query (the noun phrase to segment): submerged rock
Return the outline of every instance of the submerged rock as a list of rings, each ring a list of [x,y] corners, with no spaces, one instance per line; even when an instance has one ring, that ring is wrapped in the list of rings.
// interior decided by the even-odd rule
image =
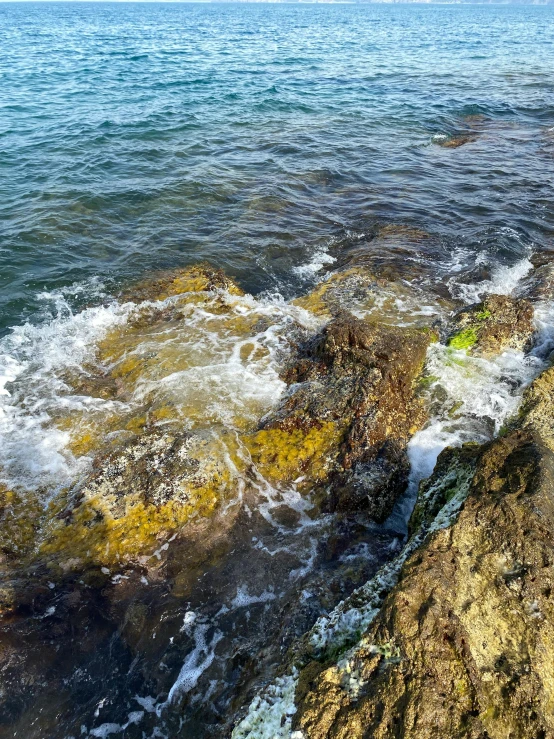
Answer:
[[[454,349],[465,349],[474,354],[491,356],[507,349],[527,351],[532,344],[533,330],[533,308],[529,300],[501,295],[489,295],[480,303],[460,311],[455,318],[455,327],[448,340],[448,345]]]
[[[421,258],[423,242],[426,251],[432,251],[437,248],[437,242],[428,233],[415,228],[390,224],[375,228],[362,239],[346,243],[337,255],[336,268],[309,293],[294,300],[293,304],[303,307],[320,316],[328,318],[346,310],[361,318],[369,318],[393,326],[428,326],[453,309],[452,299],[443,286],[438,290],[429,286],[429,267]]]
[[[554,605],[552,599],[554,572],[554,463],[551,414],[554,374],[548,369],[527,391],[517,428],[491,443],[443,452],[433,475],[422,487],[411,524],[412,532],[432,520],[442,505],[425,542],[404,564],[398,582],[367,630],[361,634],[357,646],[338,660],[311,661],[300,673],[295,700],[297,708],[292,727],[305,739],[386,739],[399,738],[422,739],[554,737]],[[456,521],[444,513],[456,510],[462,503],[462,509]],[[456,507],[449,504],[462,490]]]
[[[153,279],[151,276],[123,292],[122,299],[137,302],[149,300],[162,301],[169,297],[180,296],[191,293],[213,292],[223,290],[233,295],[241,296],[245,294],[239,286],[220,269],[216,269],[206,262],[181,269],[167,271],[157,274]]]
[[[447,135],[438,135],[433,138],[434,143],[444,148],[458,148],[467,144],[475,142],[478,138],[478,133],[468,132],[466,133],[454,134],[449,136]]]
[[[259,431],[247,441],[254,461],[263,473],[274,480],[294,480],[304,477],[308,483],[326,483],[325,506],[340,510],[365,509],[373,519],[382,520],[390,510],[399,493],[405,488],[409,466],[406,453],[407,442],[424,420],[423,408],[415,393],[415,382],[422,369],[427,348],[432,338],[431,331],[388,327],[363,321],[343,312],[326,325],[320,333],[302,347],[284,375],[290,388],[277,410],[264,420]]]

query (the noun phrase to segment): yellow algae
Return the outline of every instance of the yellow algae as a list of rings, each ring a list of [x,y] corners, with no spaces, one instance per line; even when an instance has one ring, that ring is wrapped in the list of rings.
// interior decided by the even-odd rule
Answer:
[[[219,403],[226,420],[244,431],[268,409],[253,396],[245,400],[230,389],[229,393],[214,393],[206,384],[225,387],[225,376],[219,378],[219,371],[203,373],[203,368],[222,367],[223,374],[233,352],[239,347],[238,361],[264,369],[271,360],[270,350],[257,338],[270,325],[271,319],[253,308],[249,302],[239,297],[237,288],[232,299],[207,292],[200,295],[189,293],[180,296],[169,306],[154,309],[151,304],[137,307],[127,323],[114,327],[97,343],[95,364],[88,364],[80,375],[74,372],[66,381],[81,394],[96,397],[95,386],[113,388],[110,404],[80,411],[61,409],[60,416],[53,421],[58,428],[69,433],[68,450],[78,457],[89,454],[105,445],[107,435],[119,432],[138,434],[150,426],[173,421],[195,426],[213,422],[213,408]],[[198,285],[187,278],[181,281],[179,289]],[[200,300],[192,306],[186,302],[191,295]]]
[[[131,418],[129,422],[126,424],[125,429],[134,433],[140,433],[146,426],[148,422],[148,419],[146,414]]]
[[[147,326],[136,326],[132,323],[114,328],[98,345],[98,361],[113,378],[118,379],[121,394],[132,392],[139,381],[154,381],[175,373],[218,362],[226,345],[231,349],[235,343],[257,335],[261,317],[254,312],[245,315],[235,313],[231,304],[226,307],[226,313],[212,313],[212,304],[206,304],[199,322],[192,316],[180,316],[178,320],[167,321],[164,317],[152,317],[152,323]],[[256,348],[253,340],[252,349]]]
[[[334,310],[345,306],[340,304],[340,300],[345,289],[351,288],[354,281],[359,287],[364,286],[368,293],[363,297],[372,303],[373,297],[370,291],[374,278],[365,270],[357,268],[347,270],[335,273],[319,284],[308,294],[293,300],[292,304],[305,309],[319,316],[330,316]]]
[[[195,439],[188,445],[187,438],[176,453],[178,462],[174,463],[173,436],[157,436],[143,459],[138,454],[140,439],[112,454],[77,496],[76,502],[65,500],[66,506],[63,512],[63,496],[51,505],[41,537],[38,556],[64,568],[67,562],[74,562],[77,567],[89,564],[111,567],[140,556],[152,556],[158,545],[193,519],[197,520],[213,515],[223,501],[229,498],[240,461],[233,436],[229,435],[226,445]],[[166,499],[160,498],[157,488],[168,494]],[[112,470],[117,471],[121,477],[114,477]],[[152,472],[152,468],[160,471],[159,476]]]
[[[146,425],[148,417],[142,407],[133,413],[124,407],[119,413],[114,411],[104,411],[72,410],[67,416],[55,419],[54,424],[59,430],[67,432],[70,437],[66,447],[75,457],[88,456],[104,447],[121,440],[118,435],[116,439],[110,439],[110,433],[121,432],[140,433]]]
[[[21,559],[31,552],[35,544],[37,534],[45,511],[36,493],[32,492],[25,493],[13,491],[0,484],[0,552],[12,559]]]
[[[147,300],[164,300],[168,297],[190,293],[213,291],[219,289],[224,289],[232,295],[244,295],[243,291],[220,270],[215,270],[206,263],[159,274],[153,279],[152,278],[145,280],[126,293],[125,297],[130,299]]]
[[[69,522],[55,521],[39,549],[39,555],[45,556],[54,555],[58,557],[66,555],[68,559],[79,559],[81,564],[88,562],[97,565],[113,565],[141,555],[152,555],[157,543],[186,524],[192,518],[206,517],[214,513],[220,501],[219,486],[207,487],[191,492],[189,502],[185,504],[171,500],[159,507],[143,502],[135,495],[126,496],[125,513],[116,519],[109,507],[100,497],[86,501],[76,509]]]
[[[365,267],[353,267],[333,274],[314,288],[311,293],[294,300],[293,304],[324,318],[329,318],[343,310],[348,310],[361,318],[377,317],[381,324],[396,326],[427,326],[434,316],[442,311],[440,301],[432,299],[428,305],[422,304],[422,295],[408,284],[377,277]]]
[[[305,475],[312,481],[323,480],[327,476],[331,462],[338,452],[343,430],[336,422],[325,422],[306,431],[301,429],[285,430],[277,428],[264,429],[244,438],[245,444],[250,452],[252,460],[263,475],[274,481],[290,481]]]

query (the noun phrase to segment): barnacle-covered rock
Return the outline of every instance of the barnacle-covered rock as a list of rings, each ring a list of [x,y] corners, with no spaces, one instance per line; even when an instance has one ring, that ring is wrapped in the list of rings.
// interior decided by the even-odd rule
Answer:
[[[233,474],[214,437],[183,431],[169,431],[162,428],[145,432],[107,454],[96,458],[93,471],[84,482],[68,493],[68,503],[49,526],[38,553],[66,571],[92,563],[103,566],[126,562],[141,555],[151,555],[157,541],[161,543],[191,519],[210,516],[228,495]]]

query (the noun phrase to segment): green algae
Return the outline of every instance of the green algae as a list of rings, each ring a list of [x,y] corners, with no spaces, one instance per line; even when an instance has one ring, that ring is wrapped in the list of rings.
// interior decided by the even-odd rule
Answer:
[[[453,335],[448,341],[447,346],[456,350],[467,350],[477,343],[478,339],[478,330],[474,327],[469,327]]]

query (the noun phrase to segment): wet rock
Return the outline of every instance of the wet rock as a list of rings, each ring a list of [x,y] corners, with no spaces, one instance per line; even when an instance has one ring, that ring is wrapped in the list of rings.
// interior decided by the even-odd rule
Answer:
[[[242,296],[244,294],[237,284],[220,269],[216,269],[206,262],[177,270],[168,270],[157,275],[151,276],[122,293],[122,299],[134,302],[140,302],[148,300],[162,301],[169,297],[182,295],[190,293],[213,292],[220,290],[224,290],[234,295]]]
[[[554,367],[550,367],[537,378],[526,391],[524,395],[517,424],[522,427],[538,432],[542,441],[550,450],[554,452]]]
[[[6,565],[23,558],[30,552],[35,544],[37,534],[41,519],[44,514],[43,508],[37,496],[27,496],[22,492],[12,491],[0,483],[0,571]]]
[[[409,530],[410,536],[416,534],[421,530],[429,527],[446,504],[452,501],[461,494],[466,497],[469,484],[474,476],[476,464],[482,449],[479,444],[469,442],[458,448],[448,447],[442,451],[437,460],[435,467],[431,476],[420,484],[417,500],[409,522]]]
[[[171,425],[176,429],[181,428],[184,420],[201,423],[206,416],[205,394],[195,387],[202,387],[204,379],[197,370],[201,367],[222,363],[223,371],[236,344],[241,343],[241,358],[246,366],[270,364],[271,360],[262,336],[274,319],[219,270],[202,265],[164,273],[140,284],[122,297],[127,301],[120,309],[121,316],[90,350],[85,362],[65,371],[60,379],[67,386],[68,404],[57,404],[51,422],[69,437],[66,450],[76,457],[92,458],[154,427]],[[230,424],[252,426],[267,408],[253,396],[249,404],[242,398],[237,398],[236,412],[229,414]],[[82,395],[85,403],[70,402]],[[234,406],[231,397],[224,399],[228,406]],[[214,383],[226,381],[215,374]]]
[[[26,546],[24,559],[6,523],[4,582],[0,591],[0,731],[31,737],[79,734],[83,725],[102,733],[104,724],[126,726],[130,712],[141,707],[135,696],[151,696],[159,712],[145,713],[140,726],[127,725],[128,736],[161,731],[169,736],[222,736],[222,727],[258,680],[268,676],[293,641],[390,558],[394,533],[370,528],[366,514],[383,517],[406,479],[405,442],[424,415],[413,391],[431,337],[428,331],[374,325],[340,312],[325,328],[305,342],[311,317],[299,328],[295,318],[305,312],[292,308],[284,322],[285,350],[291,337],[304,341],[285,372],[290,391],[276,412],[257,425],[266,408],[256,400],[237,404],[239,420],[223,424],[206,407],[205,392],[186,400],[187,384],[169,394],[164,378],[215,363],[224,341],[251,354],[265,348],[256,338],[274,317],[253,309],[254,299],[235,293],[224,277],[207,280],[204,268],[139,288],[125,299],[143,300],[99,342],[96,361],[66,384],[105,402],[55,419],[56,425],[71,435],[71,452],[91,458],[80,482],[30,506],[26,497],[0,492],[0,506],[5,521],[17,520]],[[289,499],[290,481],[299,477],[331,507],[366,508],[363,512],[340,516],[336,527],[304,498]],[[198,684],[172,691],[188,658],[193,671],[198,670]],[[275,484],[270,501],[256,468]],[[211,331],[190,339],[191,331],[204,329],[207,320]]]
[[[450,149],[457,148],[476,141],[478,138],[478,134],[469,132],[467,133],[463,133],[451,135],[438,135],[433,138],[433,142],[439,146]]]
[[[49,559],[65,572],[92,564],[105,566],[118,565],[142,555],[151,556],[157,542],[161,546],[171,533],[177,531],[192,518],[204,518],[213,514],[224,498],[231,480],[230,470],[214,450],[213,439],[186,431],[174,432],[162,429],[152,429],[127,442],[106,455],[96,458],[93,471],[84,482],[68,493],[69,502],[56,516],[39,548],[39,555]]]
[[[326,484],[325,505],[338,510],[366,509],[371,517],[381,521],[386,516],[406,482],[409,467],[406,454],[407,441],[424,420],[423,409],[414,392],[415,382],[423,366],[427,347],[433,337],[430,331],[388,327],[362,321],[343,311],[301,349],[283,376],[291,388],[278,409],[265,419],[260,429],[248,442],[254,460],[264,474],[275,480],[294,480],[300,478]]]
[[[549,369],[528,389],[517,427],[492,443],[443,452],[433,476],[424,484],[411,524],[413,532],[433,518],[442,504],[440,517],[461,488],[466,487],[468,495],[456,521],[435,519],[425,543],[404,563],[398,583],[355,648],[340,660],[311,661],[300,673],[296,695],[297,710],[292,726],[308,739],[358,738],[387,739],[402,737],[413,739],[554,737],[554,605],[552,600],[554,549],[551,533],[554,525],[554,465],[551,399],[554,395],[554,373]]]
[[[507,349],[527,351],[532,344],[533,330],[533,308],[529,300],[502,295],[489,295],[480,303],[459,312],[455,318],[455,327],[448,340],[448,345],[454,349],[465,349],[474,354],[491,356]]]
[[[530,260],[533,265],[533,269],[522,279],[517,288],[518,295],[526,298],[533,303],[540,301],[552,301],[554,298],[554,274],[553,255],[552,251],[544,250],[532,256]]]

